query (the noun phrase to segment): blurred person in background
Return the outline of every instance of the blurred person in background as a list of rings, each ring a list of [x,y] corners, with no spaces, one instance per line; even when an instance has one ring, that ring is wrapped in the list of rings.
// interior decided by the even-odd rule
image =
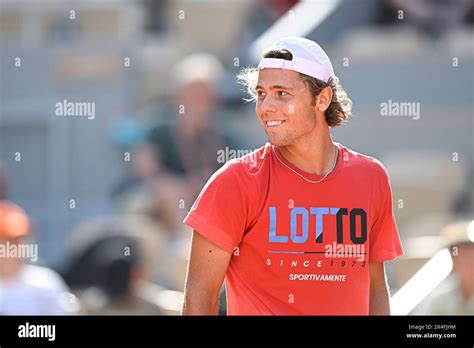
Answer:
[[[100,217],[82,222],[72,231],[67,241],[67,254],[69,258],[63,273],[67,283],[81,299],[82,306],[87,313],[159,314],[162,310],[161,305],[156,303],[157,293],[167,290],[176,293],[183,290],[187,256],[189,247],[187,241],[177,244],[170,244],[161,226],[157,225],[147,214],[125,214],[121,215]]]
[[[217,163],[218,151],[227,147],[236,149],[234,141],[216,126],[216,113],[219,105],[218,96],[218,83],[223,73],[223,67],[217,58],[212,55],[203,53],[196,53],[180,61],[171,71],[171,89],[173,109],[174,114],[167,117],[170,121],[150,129],[149,143],[154,152],[159,169],[159,177],[169,188],[173,187],[175,191],[172,196],[176,199],[173,203],[182,198],[186,203],[194,200],[203,184],[223,163]]]
[[[68,288],[59,274],[48,268],[24,263],[24,256],[21,251],[26,251],[26,247],[30,247],[30,254],[37,252],[32,244],[28,245],[24,243],[31,231],[31,224],[27,215],[20,207],[7,200],[0,200],[0,247],[2,252],[0,256],[0,313],[15,315],[59,315],[73,313],[75,306],[74,298],[69,292]],[[35,262],[39,255],[28,255]]]
[[[180,260],[182,241],[189,242],[189,235],[181,222],[186,209],[198,194],[202,186],[215,170],[225,163],[218,162],[218,153],[225,150],[226,145],[230,149],[238,150],[237,142],[223,130],[216,126],[216,116],[219,107],[218,92],[218,84],[223,74],[223,66],[214,55],[203,53],[196,53],[185,58],[174,66],[170,73],[170,107],[163,116],[165,121],[151,127],[145,140],[141,139],[134,145],[131,154],[131,166],[128,178],[116,187],[113,197],[120,202],[121,212],[125,214],[144,214],[152,218],[157,225],[157,233],[162,234],[160,253],[163,259],[173,258]],[[159,284],[165,285],[158,279]]]
[[[148,301],[140,295],[141,289],[149,279],[146,270],[143,266],[143,257],[137,245],[137,241],[129,236],[117,234],[106,235],[102,234],[92,241],[83,246],[74,255],[68,267],[65,278],[70,286],[76,290],[80,297],[82,314],[101,315],[158,315],[162,313],[156,303]]]
[[[450,252],[453,264],[452,273],[442,284],[442,289],[426,299],[417,314],[442,315],[474,315],[474,220],[464,220],[449,225],[442,230],[441,235],[444,244]]]

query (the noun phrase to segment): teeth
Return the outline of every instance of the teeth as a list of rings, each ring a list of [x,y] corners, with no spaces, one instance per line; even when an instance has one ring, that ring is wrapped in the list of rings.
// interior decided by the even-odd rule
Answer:
[[[267,126],[271,127],[273,126],[277,126],[283,123],[283,121],[268,121],[266,122]]]

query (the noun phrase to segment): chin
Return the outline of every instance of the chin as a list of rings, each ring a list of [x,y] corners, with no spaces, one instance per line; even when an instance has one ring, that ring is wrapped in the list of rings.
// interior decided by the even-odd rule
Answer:
[[[287,146],[291,144],[291,141],[288,139],[280,137],[272,136],[267,136],[268,140],[272,145],[280,147]]]

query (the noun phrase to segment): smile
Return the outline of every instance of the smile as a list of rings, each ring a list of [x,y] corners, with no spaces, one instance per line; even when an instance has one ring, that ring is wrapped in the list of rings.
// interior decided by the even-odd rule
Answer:
[[[278,120],[275,120],[271,121],[266,121],[267,128],[268,127],[276,127],[282,124],[287,121]]]

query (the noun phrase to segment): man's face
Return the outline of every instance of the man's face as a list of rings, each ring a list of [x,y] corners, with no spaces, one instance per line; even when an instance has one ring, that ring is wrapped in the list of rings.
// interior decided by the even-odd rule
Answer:
[[[187,125],[201,129],[206,127],[210,121],[211,114],[213,113],[217,103],[216,99],[214,86],[212,86],[209,82],[203,81],[196,81],[182,87],[177,96],[177,106],[184,106],[184,116],[181,118]]]
[[[288,146],[303,138],[314,130],[317,124],[315,107],[312,103],[313,98],[306,84],[299,79],[299,73],[291,70],[271,68],[260,70],[256,90],[257,94],[256,109],[256,113],[267,135],[268,139],[273,145],[280,146]]]

